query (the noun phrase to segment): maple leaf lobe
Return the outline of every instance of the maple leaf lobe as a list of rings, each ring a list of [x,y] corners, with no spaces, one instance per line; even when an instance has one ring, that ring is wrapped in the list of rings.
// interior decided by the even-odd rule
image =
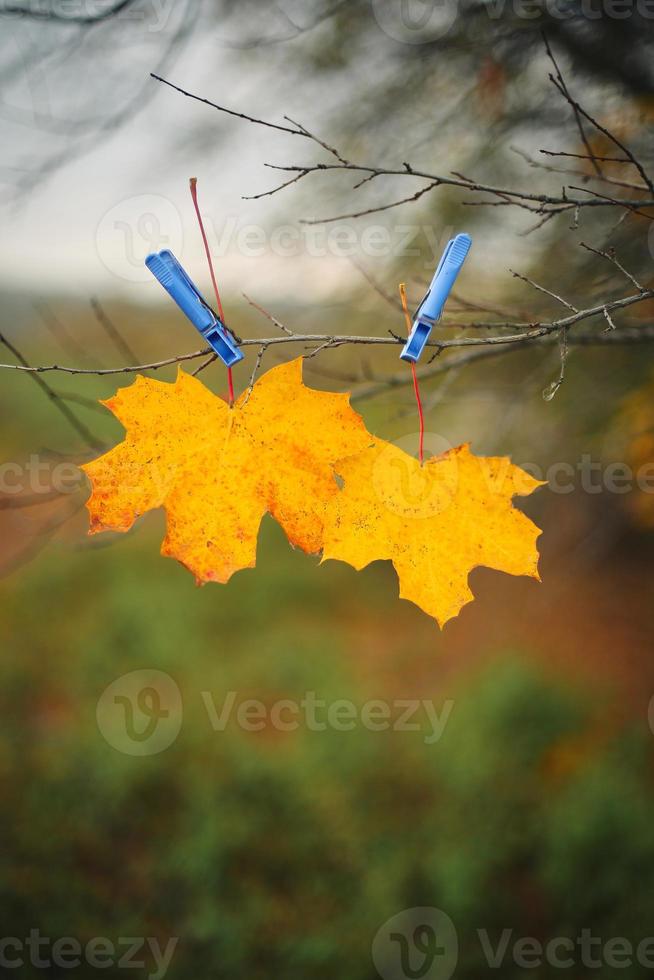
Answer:
[[[337,463],[336,468],[344,482],[343,491],[328,504],[325,522],[323,560],[339,559],[359,570],[375,560],[391,560],[399,577],[400,597],[410,600],[443,625],[474,598],[467,580],[474,567],[485,566],[512,574],[538,578],[536,541],[541,530],[511,504],[514,495],[532,493],[541,483],[503,457],[474,457],[467,443],[426,461],[423,465],[396,446],[376,439],[372,446]]]
[[[264,514],[269,511],[283,528],[291,544],[307,552],[321,551],[325,506],[338,490],[331,465],[341,456],[358,451],[371,441],[362,420],[350,406],[349,396],[307,389],[302,380],[302,357],[270,369],[231,409],[198,380],[180,369],[173,385],[139,376],[132,385],[121,389],[105,403],[126,428],[125,440],[103,456],[82,467],[92,482],[92,495],[87,503],[92,534],[105,530],[127,531],[139,515],[160,506],[166,510],[167,530],[161,551],[165,555],[176,558],[192,572],[198,581],[227,581],[236,570],[255,566],[258,530]]]

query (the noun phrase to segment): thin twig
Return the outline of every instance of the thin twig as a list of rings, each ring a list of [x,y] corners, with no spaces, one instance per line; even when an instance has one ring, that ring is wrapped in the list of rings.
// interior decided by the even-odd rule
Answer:
[[[560,368],[558,378],[543,391],[543,399],[549,402],[554,398],[564,381],[567,361],[569,352],[568,335],[567,329],[563,328],[559,333],[558,339],[559,343]]]
[[[66,355],[75,359],[79,358],[83,361],[87,356],[87,352],[70,333],[66,327],[45,303],[35,302],[34,307],[45,326],[57,341]]]
[[[34,369],[12,342],[7,339],[4,335],[0,334],[0,341],[13,355],[20,363],[8,366],[31,373],[35,382],[70,425],[91,449],[96,450],[102,448],[102,444],[69,407],[59,394],[43,379],[39,375],[38,369]]]
[[[603,309],[603,313],[608,323],[607,330],[617,330],[616,325],[610,315],[606,307]]]
[[[63,392],[57,389],[56,396],[64,401],[75,403],[80,405],[106,417],[106,410],[98,400],[88,398],[78,394],[70,392]]]
[[[515,342],[505,347],[494,347],[471,350],[436,362],[433,367],[428,365],[418,371],[418,377],[422,381],[479,361],[525,350],[525,346],[521,343]],[[654,343],[654,328],[637,328],[629,330],[624,329],[614,332],[586,332],[568,336],[568,343],[572,345],[585,346],[609,346],[627,344]],[[412,384],[412,380],[405,371],[394,375],[387,375],[352,391],[351,398],[353,402],[372,398],[384,393],[393,388],[404,387]],[[549,335],[535,339],[536,344],[550,344],[556,341],[555,336]]]
[[[470,310],[489,313],[502,317],[511,317],[512,313],[508,309],[495,304],[481,303],[472,301],[462,296],[457,291],[452,290],[450,294],[449,300],[459,304],[466,310]]]
[[[305,176],[315,172],[346,171],[373,176],[405,176],[421,178],[430,182],[420,193],[424,193],[436,186],[449,186],[500,197],[504,200],[493,202],[475,202],[479,204],[512,205],[541,213],[546,209],[568,210],[576,206],[583,208],[593,208],[619,205],[636,209],[642,207],[654,207],[654,195],[648,198],[628,199],[609,198],[596,192],[589,191],[585,188],[572,188],[588,194],[587,198],[571,197],[567,192],[563,195],[542,194],[493,186],[454,176],[443,176],[416,169],[407,164],[403,169],[384,167],[375,167],[363,164],[319,163],[321,164],[265,165],[271,169],[296,174],[302,171]],[[327,219],[331,221],[377,212],[383,208],[372,208],[368,210]],[[408,197],[388,206],[397,206],[414,198]],[[529,204],[539,204],[543,208],[531,208]],[[322,223],[318,220],[312,219],[312,223]]]
[[[255,384],[257,375],[259,370],[266,350],[268,345],[264,342],[259,349],[253,370],[251,374],[243,404],[243,408],[248,403]]]
[[[268,311],[253,300],[244,293],[242,293],[243,296],[249,304],[259,312],[277,327],[285,333],[291,338],[295,337],[294,332],[275,317]]]
[[[243,120],[304,138],[327,150],[335,158],[335,162],[283,166],[267,164],[273,169],[290,173],[295,176],[271,191],[265,192],[260,196],[269,196],[314,172],[342,170],[360,174],[359,185],[378,176],[406,176],[422,178],[428,181],[428,185],[410,196],[392,203],[326,219],[308,219],[304,223],[315,224],[359,217],[384,211],[418,199],[437,186],[450,186],[492,195],[501,199],[494,203],[515,206],[543,214],[552,210],[562,210],[603,207],[617,204],[639,213],[638,208],[654,207],[654,185],[631,151],[587,113],[568,93],[564,83],[554,76],[549,76],[574,110],[610,139],[625,155],[628,161],[636,167],[650,193],[650,198],[615,200],[581,188],[588,197],[572,199],[567,192],[560,196],[534,193],[482,184],[469,178],[437,175],[416,169],[406,162],[402,169],[387,167],[374,167],[351,162],[337,149],[314,135],[305,126],[293,122],[294,129],[227,108],[190,92],[153,73],[152,77],[185,96]],[[588,159],[596,161],[600,159],[588,146]],[[494,202],[465,202],[486,205]]]
[[[513,277],[517,278],[523,281],[539,291],[544,293],[554,299],[562,305],[575,313],[579,312],[577,308],[564,299],[559,295],[555,293],[525,276],[512,270],[509,270]]]
[[[200,102],[229,115],[266,127],[294,135],[298,135],[307,138],[307,134],[303,130],[290,128],[282,125],[263,120],[217,104],[208,99],[196,95],[178,86],[164,78],[154,73],[149,73],[152,78],[168,86],[188,98]]]
[[[570,176],[587,180],[598,180],[608,184],[632,190],[647,191],[648,188],[642,184],[637,184],[632,182],[620,180],[606,175],[602,173],[588,174],[583,171],[560,167],[555,167],[533,159],[530,155],[520,148],[515,146],[511,146],[508,148],[522,158],[530,167],[541,170],[545,172]],[[598,160],[594,156],[593,160]]]
[[[213,351],[200,365],[191,372],[191,375],[195,377],[208,367],[216,360],[217,356]]]
[[[618,260],[612,250],[608,251],[599,250],[592,247],[583,242],[579,242],[580,246],[590,252],[606,259],[616,266],[621,273],[628,278],[631,282],[640,292],[644,292],[645,288],[638,282],[632,274],[628,272]]]
[[[596,154],[589,155],[571,152],[557,151],[551,151],[540,148],[538,152],[544,155],[554,157],[563,157],[584,160],[590,160],[594,159],[601,162],[610,162],[617,163],[630,164],[633,162],[627,157],[613,157]]]
[[[586,135],[579,109],[570,95],[566,84],[550,47],[546,34],[543,32],[543,39],[547,54],[554,67],[559,84],[557,87],[561,91],[573,110],[577,126],[582,142],[586,149],[589,158],[597,176],[602,177],[603,173],[595,156]]]
[[[654,197],[654,183],[644,169],[632,152],[609,130],[603,126],[582,107],[579,103],[574,100],[562,89],[560,83],[551,75],[549,76],[553,83],[562,93],[576,112],[578,112],[600,132],[604,135],[620,149],[636,169],[644,182]]]
[[[334,147],[324,141],[308,130],[303,124],[299,123],[285,115],[284,118],[303,132],[307,136],[326,150],[340,162],[347,165],[349,161],[341,155],[341,153]]]
[[[611,312],[654,298],[654,288],[640,293],[607,302],[582,310],[577,310],[567,317],[547,322],[509,324],[520,332],[504,335],[480,336],[464,336],[448,339],[431,339],[426,346],[442,350],[463,347],[509,346],[513,344],[526,344],[591,318],[604,315],[605,309]],[[393,336],[377,336],[285,333],[284,335],[261,338],[244,338],[240,346],[281,345],[295,343],[312,346],[319,345],[321,349],[346,345],[379,346],[396,346],[405,342],[405,338]],[[15,364],[0,364],[0,370],[4,369],[36,374],[47,372],[102,376],[156,370],[170,365],[205,356],[212,352],[207,348],[189,354],[185,354],[146,364],[99,369],[80,368],[57,365],[32,366],[25,363]],[[654,338],[654,327],[631,330],[616,331],[616,342],[623,338],[625,343],[635,343],[639,337],[645,342]],[[574,309],[557,295],[541,287],[543,291],[568,307]]]
[[[105,311],[97,298],[93,297],[90,300],[91,307],[98,322],[102,327],[120,354],[128,359],[128,361],[137,361],[138,357]]]
[[[351,263],[377,294],[390,306],[397,310],[402,310],[402,305],[394,296],[385,291],[377,281],[355,258],[350,258]]]
[[[327,218],[311,219],[300,219],[301,224],[311,225],[324,224],[350,219],[355,219],[361,217],[386,211],[410,202],[416,201],[435,187],[438,186],[441,181],[437,179],[415,193],[409,196],[390,203],[369,208],[359,211]]]
[[[295,183],[306,176],[306,172],[300,172],[299,174],[267,191],[252,195],[242,195],[241,199],[246,200],[258,200],[265,197],[273,195],[285,188]]]
[[[654,222],[654,216],[647,214],[638,208],[643,206],[654,207],[654,201],[637,206],[630,202],[624,199],[616,198],[604,195],[597,191],[590,191],[585,188],[574,185],[569,185],[572,190],[576,190],[588,194],[593,193],[596,198],[600,198],[608,204],[624,208],[633,213]]]

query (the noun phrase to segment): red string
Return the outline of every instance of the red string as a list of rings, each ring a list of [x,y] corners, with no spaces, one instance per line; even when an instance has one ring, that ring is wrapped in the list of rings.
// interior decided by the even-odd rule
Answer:
[[[233,404],[235,399],[235,394],[234,390],[232,368],[228,366],[227,370],[228,392],[229,402],[230,408]]]
[[[424,460],[424,420],[423,411],[418,381],[415,364],[411,363],[414,390],[417,404],[419,419],[419,461],[422,466]]]
[[[212,282],[220,318],[224,324],[225,318],[210,251],[198,202],[197,191],[197,178],[192,177],[189,182],[191,194],[199,225],[210,272]],[[233,406],[234,398],[234,392],[232,368],[228,366],[227,371],[227,376],[229,396],[229,404]]]
[[[423,466],[424,458],[424,417],[418,379],[415,364],[411,363],[414,391],[417,405],[419,420],[419,462]],[[411,331],[411,320],[407,303],[405,284],[401,283],[399,286],[400,295],[408,333]]]

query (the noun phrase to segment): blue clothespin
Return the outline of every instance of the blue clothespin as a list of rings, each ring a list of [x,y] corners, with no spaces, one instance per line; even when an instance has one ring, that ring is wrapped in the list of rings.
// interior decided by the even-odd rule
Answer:
[[[440,319],[447,299],[457,276],[466,258],[472,243],[470,236],[464,233],[457,235],[448,242],[426,294],[414,315],[411,332],[400,355],[401,359],[415,363],[421,356],[435,322]]]
[[[165,249],[157,253],[150,253],[144,263],[228,368],[243,359],[243,355],[225,325],[208,305],[184,269],[170,250]]]

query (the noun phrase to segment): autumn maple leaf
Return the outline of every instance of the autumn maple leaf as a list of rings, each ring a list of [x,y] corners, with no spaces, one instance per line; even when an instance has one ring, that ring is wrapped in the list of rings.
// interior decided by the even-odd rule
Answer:
[[[90,533],[107,530],[125,531],[145,512],[163,505],[167,516],[167,531],[161,553],[178,559],[202,582],[212,580],[226,582],[236,570],[255,566],[257,537],[262,516],[268,511],[282,526],[290,542],[308,553],[320,551],[325,505],[339,491],[331,466],[338,458],[368,446],[372,440],[360,416],[349,406],[349,395],[310,390],[302,383],[302,358],[272,368],[231,408],[195,378],[180,370],[175,384],[140,377],[104,403],[126,427],[126,439],[107,454],[83,466],[92,483],[93,492],[87,504],[91,521]]]
[[[541,530],[511,504],[513,495],[531,493],[540,483],[505,457],[487,458],[472,455],[467,444],[425,461],[424,466],[396,446],[374,438],[372,445],[340,462],[334,467],[344,482],[342,491],[331,499],[325,516],[323,560],[340,559],[359,570],[376,559],[392,560],[400,582],[400,596],[416,604],[443,625],[474,597],[468,585],[469,572],[477,566],[485,566],[515,575],[527,575],[538,579],[536,540]]]

